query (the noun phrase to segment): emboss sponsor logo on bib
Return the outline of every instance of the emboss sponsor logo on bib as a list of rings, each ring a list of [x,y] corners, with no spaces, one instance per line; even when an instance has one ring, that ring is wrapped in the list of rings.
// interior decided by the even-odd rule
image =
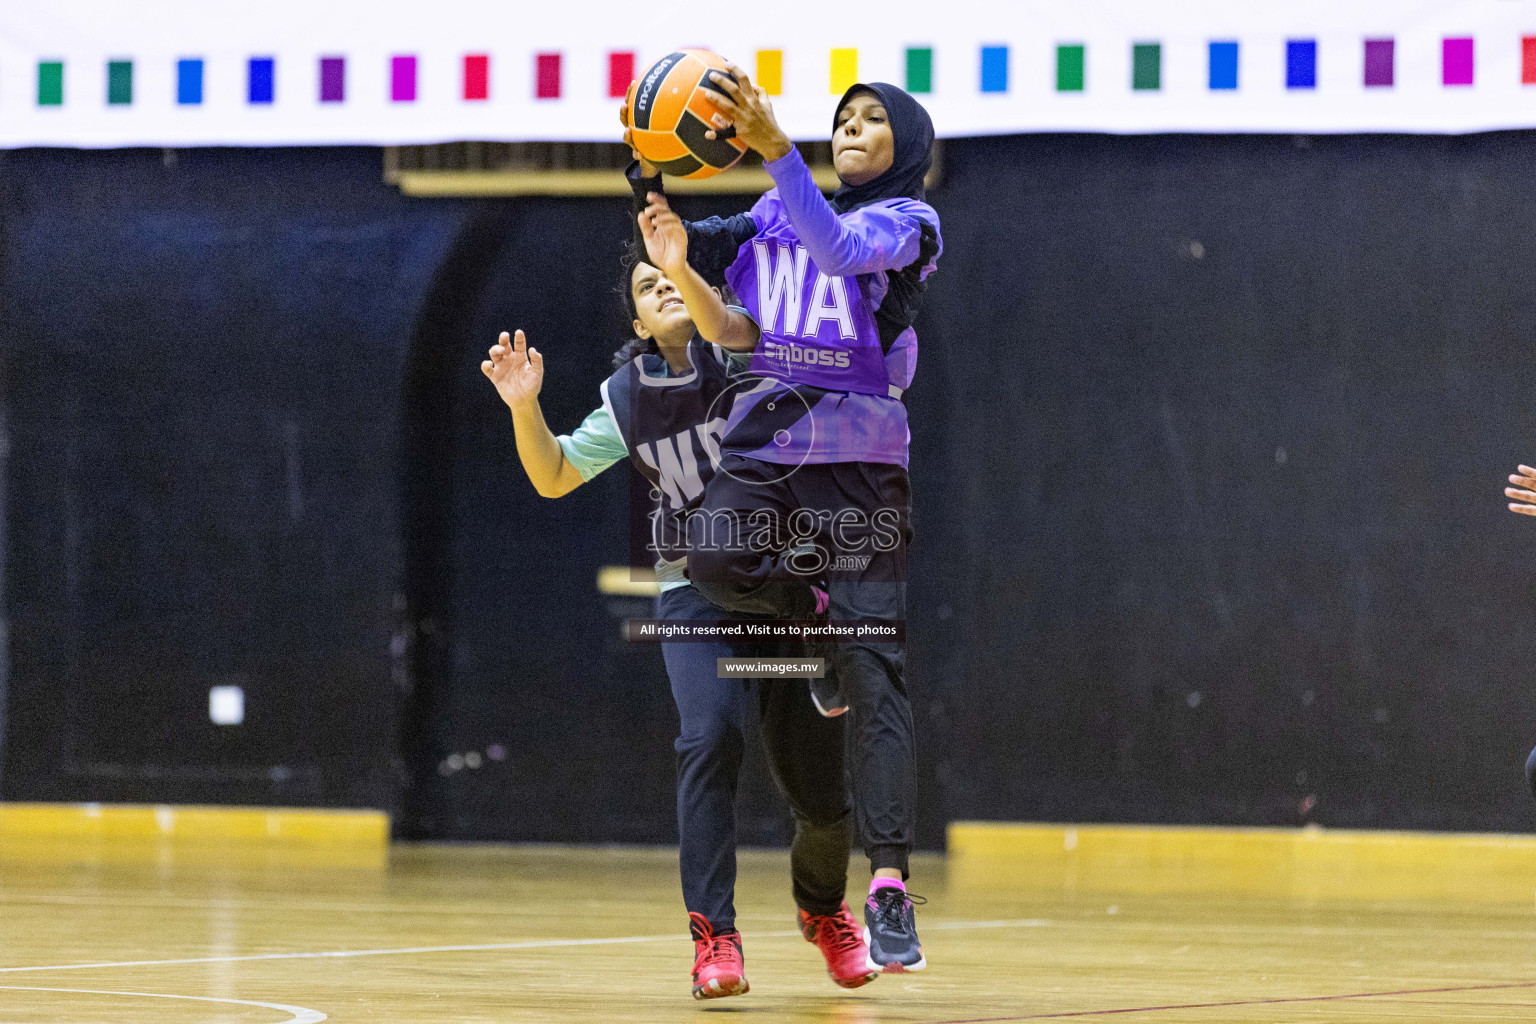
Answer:
[[[765,355],[768,359],[784,363],[799,363],[807,365],[834,366],[840,368],[848,368],[851,362],[849,353],[845,350],[821,349],[784,342],[764,342]]]

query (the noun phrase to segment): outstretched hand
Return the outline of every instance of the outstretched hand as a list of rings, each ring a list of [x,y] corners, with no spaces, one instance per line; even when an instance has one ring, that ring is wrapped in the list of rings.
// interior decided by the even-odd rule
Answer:
[[[1517,513],[1536,516],[1536,468],[1522,464],[1517,467],[1518,472],[1509,476],[1509,482],[1515,486],[1505,488],[1506,496],[1517,501],[1509,503],[1509,509]]]
[[[735,129],[736,136],[770,162],[788,154],[794,146],[778,125],[767,90],[753,84],[745,71],[733,63],[728,63],[729,75],[716,70],[708,73],[712,82],[725,92],[724,96],[714,92],[710,98],[721,110]],[[717,137],[717,131],[713,127],[704,133],[709,140]]]
[[[482,371],[495,386],[503,401],[515,412],[526,407],[536,399],[541,389],[544,370],[542,355],[535,349],[527,346],[524,332],[518,329],[512,342],[506,332],[501,332],[497,344],[489,349],[489,358],[482,362]]]
[[[688,245],[687,233],[683,221],[671,208],[665,196],[651,191],[647,196],[650,205],[638,215],[638,222],[650,262],[674,278],[686,266]]]

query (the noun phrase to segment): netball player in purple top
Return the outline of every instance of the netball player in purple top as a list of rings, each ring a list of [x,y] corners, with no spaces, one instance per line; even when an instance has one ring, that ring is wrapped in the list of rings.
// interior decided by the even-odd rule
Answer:
[[[691,265],[707,280],[729,282],[762,331],[750,364],[759,381],[736,397],[721,441],[722,462],[689,522],[689,576],[699,591],[726,610],[801,619],[903,620],[906,546],[909,537],[908,426],[903,397],[915,370],[916,338],[911,326],[941,247],[938,215],[924,200],[924,178],[931,161],[933,127],[927,112],[903,90],[885,83],[857,84],[843,96],[834,115],[833,162],[843,184],[828,203],[799,154],[777,124],[767,94],[732,65],[732,77],[716,73],[719,101],[738,137],[761,154],[776,185],[745,214],[688,224]],[[905,885],[915,822],[913,723],[903,676],[903,651],[895,640],[868,638],[824,645],[842,692],[817,692],[823,714],[852,710],[852,775],[873,879],[865,915],[872,969],[909,972],[926,966]],[[632,183],[657,212],[667,207],[659,180],[632,169]]]
[[[686,265],[687,237],[673,213],[638,218],[643,247],[624,261],[623,295],[636,337],[616,354],[614,372],[600,385],[602,402],[571,435],[554,436],[538,407],[545,361],[520,332],[491,348],[481,368],[512,412],[518,455],[540,495],[559,497],[627,458],[652,485],[659,618],[713,620],[720,613],[687,582],[682,510],[700,493],[718,461],[717,437],[724,424],[737,368],[758,340],[758,330],[743,310],[729,306]],[[757,655],[758,651],[725,641],[660,644],[681,724],[676,743],[680,874],[695,950],[691,989],[699,1000],[748,992],[742,943],[735,920],[736,840],[735,799],[745,740],[756,716],[770,773],[792,808],[796,827],[790,856],[792,887],[802,934],[821,951],[833,981],[848,989],[874,980],[858,925],[843,896],[854,825],[843,770],[843,722],[819,717],[806,688],[789,680],[717,678],[717,658]]]

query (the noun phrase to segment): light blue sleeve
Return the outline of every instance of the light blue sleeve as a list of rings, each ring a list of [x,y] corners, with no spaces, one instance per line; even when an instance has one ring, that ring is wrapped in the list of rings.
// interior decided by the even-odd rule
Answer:
[[[754,350],[747,350],[739,351],[720,348],[725,357],[725,365],[728,373],[735,375],[746,370],[750,363]],[[732,305],[728,308],[745,316],[756,324],[756,320],[748,309],[738,305]]]
[[[588,481],[614,464],[628,457],[628,451],[606,405],[594,409],[571,435],[561,435],[556,438],[567,461],[577,469],[584,481]]]

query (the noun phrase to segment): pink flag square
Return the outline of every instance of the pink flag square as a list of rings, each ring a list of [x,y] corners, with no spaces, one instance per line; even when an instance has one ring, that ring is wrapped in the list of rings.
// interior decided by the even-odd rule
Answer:
[[[410,55],[398,55],[391,58],[391,101],[396,102],[414,102],[417,97],[417,57]]]
[[[1442,56],[1443,62],[1443,85],[1448,86],[1471,86],[1474,82],[1474,41],[1471,37],[1443,38]]]

